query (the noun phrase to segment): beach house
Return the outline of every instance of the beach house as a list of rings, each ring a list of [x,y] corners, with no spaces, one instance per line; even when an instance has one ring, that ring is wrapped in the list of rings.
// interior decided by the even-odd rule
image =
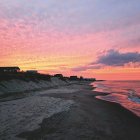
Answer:
[[[20,71],[20,68],[18,67],[0,67],[0,73],[16,73]]]

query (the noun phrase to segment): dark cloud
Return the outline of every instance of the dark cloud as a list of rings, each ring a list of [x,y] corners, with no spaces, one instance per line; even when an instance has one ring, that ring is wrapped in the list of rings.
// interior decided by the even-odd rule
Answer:
[[[112,50],[108,50],[106,54],[99,57],[96,63],[98,63],[110,66],[124,66],[124,64],[131,62],[140,62],[140,53],[136,52],[134,52],[120,53],[119,51],[111,49]]]
[[[139,63],[140,61],[140,53],[136,52],[132,52],[122,53],[116,50],[110,49],[112,50],[109,50],[103,54],[99,56],[96,62],[93,62],[84,66],[82,66],[76,67],[71,70],[76,71],[85,71],[89,69],[100,69],[104,67],[105,66],[124,66],[129,63]]]

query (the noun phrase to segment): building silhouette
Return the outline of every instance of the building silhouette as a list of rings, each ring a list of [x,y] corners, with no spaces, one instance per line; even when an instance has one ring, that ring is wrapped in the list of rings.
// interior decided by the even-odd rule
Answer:
[[[0,67],[0,73],[16,73],[20,71],[20,68],[18,67]]]

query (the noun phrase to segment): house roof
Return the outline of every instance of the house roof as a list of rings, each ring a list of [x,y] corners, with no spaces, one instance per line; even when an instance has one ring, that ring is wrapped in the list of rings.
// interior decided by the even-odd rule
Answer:
[[[2,69],[8,70],[12,70],[10,69],[15,70],[20,70],[20,68],[18,67],[0,67],[0,70],[4,70]]]

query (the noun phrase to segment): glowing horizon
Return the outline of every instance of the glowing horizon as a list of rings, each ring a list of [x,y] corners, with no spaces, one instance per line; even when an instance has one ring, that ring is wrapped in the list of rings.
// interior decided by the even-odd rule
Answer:
[[[98,79],[118,79],[140,80],[140,28],[140,1],[138,0],[133,1],[129,0],[124,1],[118,0],[119,1],[109,0],[104,1],[100,0],[59,0],[46,0],[42,1],[38,0],[11,0],[13,1],[8,0],[4,1],[0,0],[0,44],[1,42],[0,51],[1,58],[0,61],[0,66],[19,66],[22,70],[35,69],[41,72],[53,74],[56,73],[62,73],[65,75],[75,75],[87,77],[94,77]]]

